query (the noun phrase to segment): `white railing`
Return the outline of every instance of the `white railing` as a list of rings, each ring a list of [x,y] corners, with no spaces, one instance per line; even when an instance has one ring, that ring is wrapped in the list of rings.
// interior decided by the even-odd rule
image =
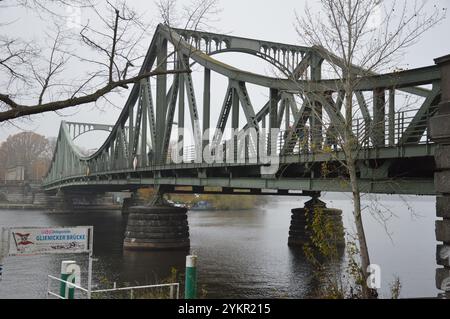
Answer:
[[[169,288],[169,299],[179,299],[180,289],[180,283],[173,283],[152,285],[148,285],[128,287],[121,287],[117,288],[114,282],[114,287],[110,289],[91,290],[90,294],[109,293],[123,291],[129,291],[130,295],[130,299],[134,299],[136,290],[152,289],[161,288]],[[50,275],[48,275],[47,288],[47,299],[51,296],[60,299],[66,299],[68,298],[57,293],[51,291],[51,286],[52,282],[56,281],[60,283],[65,283],[69,289],[74,289],[81,292],[82,294],[86,294],[86,298],[89,299],[89,290],[75,284],[61,279]]]
[[[51,287],[52,281],[56,281],[60,283],[65,283],[68,289],[73,289],[71,288],[78,290],[83,293],[85,293],[88,297],[89,293],[88,289],[86,289],[71,282],[63,280],[59,278],[49,275],[48,274],[47,283],[47,299],[51,296],[55,297],[59,299],[69,299],[65,296],[61,296],[59,293],[55,293],[51,291]]]

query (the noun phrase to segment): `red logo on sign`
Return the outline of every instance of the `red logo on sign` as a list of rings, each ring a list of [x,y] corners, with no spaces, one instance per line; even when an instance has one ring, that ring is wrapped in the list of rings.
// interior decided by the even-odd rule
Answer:
[[[19,241],[17,243],[18,247],[20,245],[27,246],[25,245],[35,244],[27,239],[31,235],[28,233],[29,234],[14,233],[15,236],[19,236]]]

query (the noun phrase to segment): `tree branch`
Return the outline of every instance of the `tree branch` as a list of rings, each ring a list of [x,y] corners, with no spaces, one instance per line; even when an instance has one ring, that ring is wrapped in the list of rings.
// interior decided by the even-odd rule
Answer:
[[[123,87],[129,84],[136,83],[145,78],[158,75],[167,74],[171,74],[190,73],[190,70],[175,70],[171,71],[157,71],[147,72],[131,78],[107,83],[105,86],[90,94],[59,101],[35,105],[21,105],[12,100],[8,95],[0,94],[0,100],[11,108],[9,111],[0,112],[0,122],[17,118],[22,116],[26,116],[41,113],[52,111],[55,111],[71,107],[95,102],[100,98],[106,95],[118,87]]]

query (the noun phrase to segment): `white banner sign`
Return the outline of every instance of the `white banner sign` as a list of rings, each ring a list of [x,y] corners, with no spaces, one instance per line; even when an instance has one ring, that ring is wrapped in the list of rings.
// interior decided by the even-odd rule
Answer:
[[[60,227],[55,228],[47,227],[43,228],[33,227],[27,228],[9,228],[9,256],[22,255],[51,254],[74,253],[86,253],[90,251],[91,247],[89,243],[92,236],[92,227]]]

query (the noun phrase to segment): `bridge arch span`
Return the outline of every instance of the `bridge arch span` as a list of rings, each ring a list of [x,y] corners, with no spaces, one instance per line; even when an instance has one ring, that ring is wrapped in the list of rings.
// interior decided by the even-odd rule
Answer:
[[[321,63],[325,61],[339,66],[339,58],[325,52],[320,48],[311,48],[195,31],[174,29],[161,25],[157,29],[139,74],[158,68],[173,70],[185,70],[192,62],[204,68],[203,98],[201,104],[190,72],[155,76],[156,89],[154,94],[147,77],[134,85],[117,121],[113,126],[94,124],[62,122],[52,163],[45,181],[45,188],[72,187],[84,185],[113,185],[123,187],[148,183],[159,185],[231,187],[255,189],[298,189],[290,180],[301,177],[311,181],[300,186],[305,192],[319,189],[338,190],[335,176],[319,185],[312,182],[321,175],[314,164],[330,161],[331,156],[319,152],[331,146],[339,157],[343,152],[329,137],[331,129],[344,123],[340,80],[320,80]],[[440,85],[441,77],[438,66],[389,74],[361,77],[355,92],[363,117],[355,122],[354,133],[363,152],[359,155],[362,162],[378,159],[388,163],[379,167],[360,167],[362,179],[376,178],[389,179],[395,161],[410,157],[431,158],[434,150],[426,133],[427,120],[434,114],[441,92]],[[209,144],[226,149],[228,142],[222,136],[226,126],[241,131],[251,127],[259,135],[266,128],[284,130],[277,137],[276,146],[262,148],[280,162],[279,170],[270,176],[262,174],[261,148],[257,148],[253,137],[238,142],[236,147],[246,151],[242,162],[208,164],[202,156],[203,147]],[[263,59],[289,74],[290,78],[274,78],[245,71],[217,60],[214,55],[227,52],[236,52],[250,54]],[[102,145],[93,155],[83,156],[74,143],[75,139],[93,130],[102,130],[110,133]],[[175,141],[171,139],[174,127],[184,128],[188,120],[191,124],[194,146],[182,144],[180,152],[183,162],[177,163],[169,156]],[[395,105],[395,91],[403,91],[426,98],[423,103],[408,117]],[[211,71],[227,77],[228,84],[220,110],[211,108]],[[267,90],[268,102],[261,107],[255,107],[247,87],[250,83]],[[301,104],[293,95],[307,96],[312,94],[315,100],[305,99]],[[298,80],[305,71],[316,75],[310,80]],[[212,127],[215,131],[213,136],[202,136],[202,130]],[[211,112],[219,113],[217,124],[210,124]],[[364,92],[371,92],[375,98],[371,101],[364,100]],[[433,192],[432,185],[418,190],[428,194]],[[237,176],[242,178],[238,184],[224,182],[227,178],[240,180]],[[354,65],[353,70],[357,76],[365,71]],[[417,86],[432,84],[432,90],[427,90]],[[414,173],[410,173],[411,185],[416,185]],[[416,192],[417,188],[411,187],[407,192]],[[421,179],[430,172],[422,172]],[[244,113],[244,122],[238,118]]]

